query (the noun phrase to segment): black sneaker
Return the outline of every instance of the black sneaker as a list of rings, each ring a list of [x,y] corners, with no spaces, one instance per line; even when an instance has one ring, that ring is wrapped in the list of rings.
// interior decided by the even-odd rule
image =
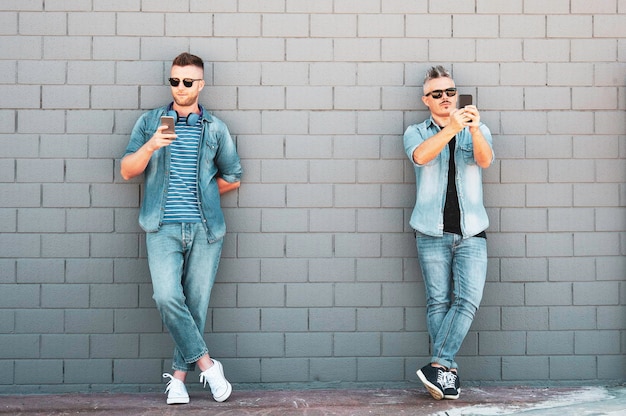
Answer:
[[[425,386],[431,395],[435,400],[442,400],[444,397],[444,388],[442,382],[444,381],[446,370],[445,368],[433,367],[430,363],[417,371],[417,375],[422,382]]]
[[[459,398],[460,390],[460,383],[458,375],[454,372],[445,372],[442,384],[444,391],[444,399],[448,399],[455,400]]]

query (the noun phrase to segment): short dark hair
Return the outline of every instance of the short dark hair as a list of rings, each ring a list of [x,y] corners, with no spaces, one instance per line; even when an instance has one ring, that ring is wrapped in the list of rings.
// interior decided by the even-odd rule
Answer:
[[[200,68],[204,70],[204,65],[203,60],[199,57],[195,55],[190,54],[186,52],[184,52],[175,57],[172,63],[172,66],[182,66],[180,67],[189,66],[195,66]]]
[[[444,67],[440,65],[436,66],[433,66],[428,70],[424,79],[424,84],[433,79],[446,77],[447,78],[451,78],[449,71]]]

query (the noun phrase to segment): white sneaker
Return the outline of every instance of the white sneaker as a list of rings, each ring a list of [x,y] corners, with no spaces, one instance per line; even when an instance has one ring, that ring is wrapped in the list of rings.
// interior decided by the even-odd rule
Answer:
[[[169,373],[164,373],[162,378],[171,378],[167,385],[165,392],[168,393],[167,402],[168,405],[173,404],[184,404],[189,403],[189,396],[186,388],[183,382],[175,378]]]
[[[225,378],[222,364],[213,358],[213,366],[206,370],[200,373],[200,382],[202,383],[205,388],[208,381],[214,399],[218,402],[222,402],[229,398],[232,392],[232,386]]]

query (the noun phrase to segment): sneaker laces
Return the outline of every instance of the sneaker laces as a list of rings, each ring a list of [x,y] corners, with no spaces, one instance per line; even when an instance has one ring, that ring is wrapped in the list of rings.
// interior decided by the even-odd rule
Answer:
[[[203,388],[205,388],[208,381],[208,376],[204,373],[209,370],[205,370],[205,372],[201,372],[200,375],[200,382],[203,383]]]
[[[445,381],[445,371],[441,368],[437,367],[437,383],[442,386],[444,385]]]
[[[444,389],[449,389],[447,388],[455,389],[456,385],[457,375],[450,371],[448,372],[444,372],[440,373],[441,377],[441,381],[440,382],[440,377],[438,375],[438,382],[442,385]]]
[[[211,377],[208,372],[212,372],[213,367],[215,367],[215,370],[218,370],[215,363],[213,366],[206,370],[200,373],[200,382],[203,383],[203,388],[205,388],[207,383],[209,383],[209,385],[212,391],[221,387],[223,383],[220,383],[221,380],[220,380],[215,377]]]
[[[170,374],[168,373],[163,373],[162,377],[165,378],[170,378],[170,381],[167,382],[165,393],[169,393],[170,390],[178,390],[177,393],[181,391],[181,385],[184,386],[184,384],[182,381],[175,378]]]

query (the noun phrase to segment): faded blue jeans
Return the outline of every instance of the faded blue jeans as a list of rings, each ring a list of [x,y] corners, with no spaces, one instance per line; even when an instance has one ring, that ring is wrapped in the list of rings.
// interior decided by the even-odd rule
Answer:
[[[209,352],[203,337],[203,335],[211,290],[214,284],[222,249],[223,239],[209,244],[206,232],[202,223],[186,223],[184,224],[163,224],[157,232],[146,234],[147,253],[153,288],[153,298],[161,315],[162,320],[175,342],[175,347],[172,365],[173,370],[190,372],[194,370],[196,361]]]
[[[462,238],[462,236],[450,233],[444,233],[443,237],[433,237],[417,232],[416,237],[418,257],[425,284],[427,300],[427,324],[432,343],[432,356],[431,361],[452,369],[459,367],[454,360],[471,325],[481,300],[487,272],[487,256],[486,239],[479,237]]]

